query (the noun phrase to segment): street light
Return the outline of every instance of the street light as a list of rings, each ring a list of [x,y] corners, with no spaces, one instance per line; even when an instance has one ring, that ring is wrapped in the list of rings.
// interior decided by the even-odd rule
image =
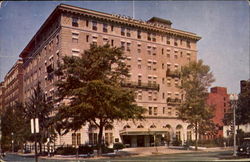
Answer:
[[[237,106],[238,96],[237,94],[231,94],[229,98],[230,98],[230,102],[233,109],[233,134],[234,140],[233,151],[233,155],[235,158],[236,154],[236,128],[235,130],[236,126],[236,123],[235,110]]]

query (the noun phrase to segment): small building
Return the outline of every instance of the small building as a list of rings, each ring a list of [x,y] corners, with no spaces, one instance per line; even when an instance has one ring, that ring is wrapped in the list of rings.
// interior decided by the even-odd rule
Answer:
[[[208,133],[206,136],[206,139],[212,139],[220,137],[223,137],[223,128],[224,124],[223,121],[225,113],[229,110],[230,106],[229,99],[229,95],[227,92],[227,88],[223,87],[214,87],[210,89],[212,90],[211,91],[208,96],[207,103],[209,105],[213,107],[214,109],[214,116],[213,121],[216,125],[216,130],[217,134],[212,134]]]

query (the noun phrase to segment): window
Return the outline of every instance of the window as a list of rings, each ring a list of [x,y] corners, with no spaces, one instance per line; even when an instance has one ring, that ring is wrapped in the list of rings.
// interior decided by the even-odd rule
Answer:
[[[149,107],[149,115],[152,115],[152,107]]]
[[[72,136],[72,145],[75,146],[76,146],[76,133],[73,133]]]
[[[72,38],[72,43],[78,43],[78,39],[76,38]]]
[[[92,145],[96,145],[97,143],[97,133],[89,133],[89,144]]]
[[[136,45],[138,46],[137,52],[140,53],[141,53],[141,44]]]
[[[167,82],[167,86],[170,87],[171,85],[171,79],[168,79]]]
[[[151,101],[152,99],[152,92],[149,91],[148,94],[148,100]],[[149,86],[151,83],[151,81],[148,81]]]
[[[156,34],[153,34],[152,37],[152,41],[155,42],[156,42]]]
[[[130,29],[127,29],[127,34],[126,32],[127,37],[130,37],[131,36]]]
[[[130,51],[132,50],[130,48],[131,44],[132,43],[127,43],[127,51],[131,52]]]
[[[165,93],[163,91],[162,95],[162,99],[165,99]]]
[[[174,46],[178,46],[177,39],[175,39],[174,42]]]
[[[81,145],[81,133],[77,133],[77,141],[76,141],[78,146]]]
[[[103,24],[103,32],[108,32],[108,25],[107,24]]]
[[[171,116],[172,114],[172,108],[170,106],[168,109],[168,115]]]
[[[137,32],[137,38],[140,39],[141,39],[141,31],[139,29]]]
[[[97,23],[98,22],[94,21],[92,23],[92,30],[98,31],[97,30]]]
[[[162,78],[162,84],[165,84],[165,78]]]
[[[165,114],[165,107],[163,107],[162,111],[163,109],[162,114]]]
[[[112,38],[111,42],[111,46],[114,46],[114,40]]]
[[[183,41],[183,40],[181,38],[180,43],[181,46]]]
[[[108,44],[109,40],[107,38],[103,38],[103,44]]]
[[[114,29],[114,26],[112,24],[111,26],[111,30],[113,33]]]
[[[124,51],[125,49],[125,42],[121,42],[121,47]]]
[[[156,47],[151,48],[153,49],[153,55],[156,55]]]
[[[187,41],[186,47],[187,46],[189,48],[191,48],[190,41]]]
[[[89,25],[89,21],[87,19],[86,21],[86,27],[90,26]]]
[[[154,106],[154,115],[157,115],[157,111],[158,111],[156,106],[155,108]]]
[[[72,26],[77,27],[78,27],[78,18],[74,17],[72,19]]]
[[[164,63],[162,63],[162,69],[166,68],[165,67]]]
[[[89,42],[89,35],[86,35],[86,42]]]
[[[171,37],[167,36],[166,41],[167,44],[170,44],[170,38]]]
[[[125,28],[121,28],[121,35],[124,36],[125,36]]]
[[[74,56],[79,57],[80,51],[75,49],[72,49],[72,56]]]
[[[164,48],[162,48],[162,55],[164,55]]]
[[[105,133],[105,144],[109,145],[113,143],[113,133]]]
[[[147,33],[147,40],[150,41],[151,41],[151,33]]]

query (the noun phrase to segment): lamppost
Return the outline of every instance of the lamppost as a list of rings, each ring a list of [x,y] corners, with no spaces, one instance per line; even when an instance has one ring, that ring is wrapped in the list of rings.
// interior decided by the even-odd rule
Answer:
[[[12,139],[11,144],[12,142],[12,152],[14,152],[14,133],[12,131],[11,135]]]
[[[236,94],[231,94],[230,97],[230,102],[233,109],[233,137],[234,141],[233,150],[233,155],[235,158],[236,154],[236,128],[235,130],[236,126],[236,121],[235,110],[237,107],[238,95]]]

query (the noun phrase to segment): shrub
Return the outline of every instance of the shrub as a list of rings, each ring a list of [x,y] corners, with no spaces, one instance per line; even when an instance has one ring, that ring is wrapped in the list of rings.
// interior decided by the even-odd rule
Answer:
[[[60,147],[55,150],[55,154],[62,155],[75,155],[77,153],[77,149],[73,147]]]
[[[172,143],[173,146],[181,146],[182,145],[182,141],[180,140],[174,140]]]
[[[125,148],[124,144],[123,144],[119,142],[117,144],[116,142],[113,146],[113,149],[118,150]]]
[[[93,154],[93,147],[91,147],[87,145],[82,145],[80,146],[79,147],[79,154]]]

